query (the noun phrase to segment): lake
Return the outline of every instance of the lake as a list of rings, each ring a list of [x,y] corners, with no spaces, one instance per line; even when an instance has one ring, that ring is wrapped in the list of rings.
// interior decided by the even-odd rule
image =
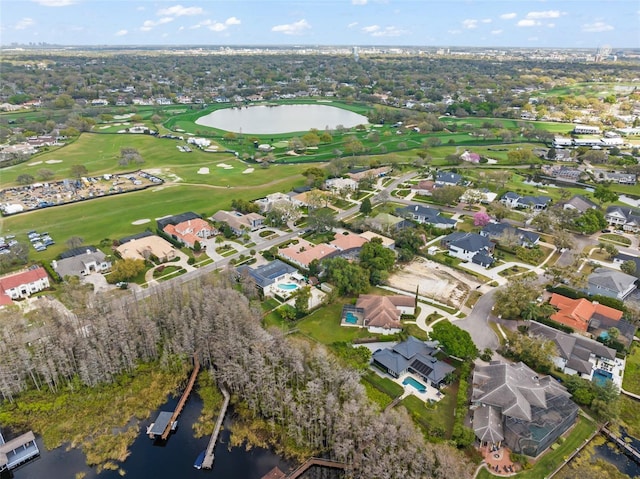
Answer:
[[[322,131],[326,129],[334,129],[339,125],[350,128],[360,124],[369,124],[365,116],[343,109],[326,105],[300,104],[302,105],[256,106],[221,109],[197,119],[196,124],[233,132],[249,134],[272,134],[307,131],[314,128]]]
[[[270,451],[260,448],[254,448],[249,451],[239,448],[228,449],[231,408],[215,449],[215,459],[212,471],[198,470],[193,467],[194,462],[200,452],[206,448],[209,437],[194,439],[191,426],[200,414],[202,402],[195,393],[189,400],[179,419],[179,427],[163,445],[157,445],[144,434],[146,428],[155,418],[158,411],[154,412],[149,419],[141,422],[139,435],[130,449],[132,455],[120,466],[126,473],[125,478],[183,479],[223,478],[259,479],[276,465],[284,471],[290,470],[290,465]],[[37,441],[42,455],[14,471],[14,479],[32,479],[36,478],[57,479],[73,479],[78,472],[85,472],[85,479],[123,479],[118,471],[107,471],[97,474],[95,469],[86,466],[84,454],[76,449],[65,452],[64,447],[49,451],[44,449],[39,437]],[[172,411],[177,402],[176,398],[168,400],[159,410]]]

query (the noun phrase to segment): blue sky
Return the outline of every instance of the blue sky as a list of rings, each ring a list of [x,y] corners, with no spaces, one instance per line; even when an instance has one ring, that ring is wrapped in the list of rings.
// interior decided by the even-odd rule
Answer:
[[[39,42],[73,45],[384,45],[595,48],[607,44],[615,48],[640,47],[640,2],[636,0],[538,0],[444,0],[212,0],[206,1],[122,0],[3,0],[0,6],[0,44]]]

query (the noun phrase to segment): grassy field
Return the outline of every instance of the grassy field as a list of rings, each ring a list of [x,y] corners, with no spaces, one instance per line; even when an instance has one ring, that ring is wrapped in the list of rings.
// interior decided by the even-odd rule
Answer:
[[[626,359],[626,363],[623,380],[623,388],[628,391],[633,393],[640,394],[640,347],[634,344],[632,348],[631,354],[627,355]]]
[[[524,479],[543,479],[560,465],[566,456],[567,457],[591,435],[597,429],[596,424],[580,416],[575,427],[571,430],[569,435],[563,443],[557,449],[553,450],[549,449],[541,458],[536,461],[532,469],[519,473],[516,477]],[[500,477],[492,474],[487,469],[482,469],[476,478],[481,479],[488,479]]]
[[[430,438],[439,437],[449,439],[451,436],[454,423],[454,411],[456,406],[457,386],[457,382],[447,387],[444,392],[445,396],[440,401],[433,405],[427,406],[423,401],[412,395],[408,396],[401,401],[400,405],[405,407],[414,420],[427,434]]]

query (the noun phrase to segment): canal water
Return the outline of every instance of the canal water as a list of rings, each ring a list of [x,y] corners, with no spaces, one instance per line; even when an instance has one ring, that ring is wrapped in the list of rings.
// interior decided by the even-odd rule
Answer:
[[[619,447],[612,442],[608,442],[595,448],[595,455],[596,457],[616,466],[618,470],[632,478],[640,478],[640,465],[621,451]],[[640,450],[640,440],[626,434],[626,430],[620,427],[622,438],[637,450]]]
[[[203,401],[194,393],[188,401],[179,419],[177,431],[163,444],[155,443],[145,435],[146,428],[155,418],[158,411],[154,412],[149,419],[141,422],[139,435],[130,449],[131,455],[119,467],[126,473],[125,478],[140,479],[183,479],[222,478],[259,479],[276,465],[286,472],[290,466],[271,451],[260,448],[253,448],[249,451],[239,447],[228,449],[230,423],[229,412],[215,449],[215,460],[212,470],[197,470],[192,466],[199,453],[206,448],[210,437],[195,439],[191,426],[200,414]],[[67,451],[63,447],[50,451],[44,449],[40,437],[38,443],[42,455],[12,472],[15,479],[74,479],[79,472],[85,472],[84,479],[123,479],[118,471],[104,471],[97,475],[96,469],[86,466],[85,458],[80,450],[74,449]],[[172,411],[177,403],[177,399],[170,399],[159,410]]]

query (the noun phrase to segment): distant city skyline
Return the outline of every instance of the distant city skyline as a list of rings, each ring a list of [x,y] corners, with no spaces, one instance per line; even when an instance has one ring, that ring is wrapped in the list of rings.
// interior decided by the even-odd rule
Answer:
[[[67,45],[346,45],[509,47],[540,48],[594,48],[609,44],[614,50],[622,48],[640,48],[640,4],[637,0],[563,1],[448,0],[444,1],[418,0],[245,0],[199,1],[177,0],[4,0],[0,6],[0,40],[2,45],[40,43]]]

